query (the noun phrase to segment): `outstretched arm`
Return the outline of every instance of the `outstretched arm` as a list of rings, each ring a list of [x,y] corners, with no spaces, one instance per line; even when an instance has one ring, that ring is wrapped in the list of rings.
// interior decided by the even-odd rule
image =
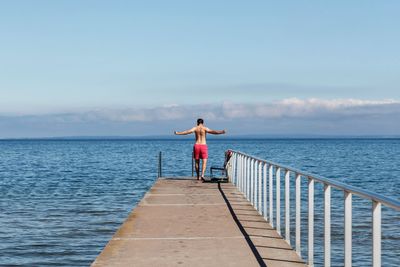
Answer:
[[[174,131],[174,134],[177,135],[187,135],[193,133],[195,131],[195,127],[192,127],[194,128],[184,131],[180,132],[176,131]]]
[[[206,132],[210,134],[214,134],[217,135],[221,134],[225,134],[227,132],[224,130],[212,130],[208,128],[206,128]]]

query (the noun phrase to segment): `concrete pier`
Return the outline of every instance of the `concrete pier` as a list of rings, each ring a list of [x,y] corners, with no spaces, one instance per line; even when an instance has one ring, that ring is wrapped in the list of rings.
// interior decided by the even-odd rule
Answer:
[[[191,178],[185,179],[165,179],[157,179],[155,184],[129,216],[91,266],[260,266],[306,266],[303,261],[251,205],[231,183],[201,183]]]

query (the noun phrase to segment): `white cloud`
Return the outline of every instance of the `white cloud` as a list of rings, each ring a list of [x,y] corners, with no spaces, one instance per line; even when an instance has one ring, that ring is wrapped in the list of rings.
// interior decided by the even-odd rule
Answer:
[[[299,117],[316,117],[323,115],[358,114],[362,114],[381,113],[389,110],[393,110],[394,105],[398,112],[400,101],[390,100],[383,100],[375,101],[351,99],[338,99],[328,100],[312,98],[304,100],[296,98],[291,98],[272,103],[244,104],[223,103],[224,116],[228,118],[264,118]]]
[[[390,99],[384,100],[337,99],[330,100],[313,98],[308,99],[288,98],[277,102],[257,103],[239,103],[225,102],[220,104],[198,105],[183,105],[171,104],[150,108],[99,109],[85,112],[41,115],[19,116],[19,118],[45,118],[49,119],[53,118],[56,121],[82,122],[102,120],[106,121],[123,122],[140,122],[169,121],[187,119],[193,119],[199,117],[203,117],[208,120],[216,120],[247,119],[258,118],[262,119],[297,118],[336,116],[367,115],[375,114],[396,113],[400,113],[400,101]]]
[[[267,103],[237,103],[225,102],[221,104],[207,105],[167,105],[151,108],[135,108],[116,110],[104,109],[79,114],[65,115],[57,115],[65,119],[76,120],[80,117],[85,120],[107,120],[117,122],[139,122],[170,121],[188,119],[194,119],[198,117],[203,117],[208,120],[213,120],[252,119],[256,118],[263,119],[296,118],[307,118],[339,116],[366,115],[390,113],[400,113],[400,101],[390,100],[370,100],[348,99],[337,99],[329,100],[313,98],[307,99],[290,98],[279,101]]]
[[[385,100],[370,100],[348,99],[340,99],[326,100],[322,99],[314,98],[303,100],[296,98],[288,98],[290,99],[285,99],[277,103],[287,106],[304,107],[319,108],[323,108],[333,110],[340,108],[354,107],[365,106],[379,105],[396,104],[400,103],[400,101],[396,101],[391,99]]]

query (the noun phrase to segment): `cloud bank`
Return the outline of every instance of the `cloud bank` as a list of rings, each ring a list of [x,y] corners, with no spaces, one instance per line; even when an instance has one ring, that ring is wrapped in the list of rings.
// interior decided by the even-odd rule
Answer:
[[[329,100],[313,98],[307,99],[290,98],[279,101],[263,103],[239,103],[225,102],[218,104],[190,105],[167,105],[149,108],[100,109],[83,112],[40,115],[8,116],[0,116],[0,137],[23,137],[85,135],[160,135],[169,134],[174,129],[189,128],[198,117],[203,117],[209,126],[215,128],[228,128],[232,134],[294,134],[355,135],[400,135],[400,101],[390,99],[386,100],[336,99]]]
[[[368,100],[346,99],[325,100],[313,98],[304,100],[293,98],[271,103],[247,103],[249,104],[225,102],[221,104],[205,105],[178,105],[174,104],[151,108],[103,109],[80,113],[49,115],[52,117],[64,120],[79,121],[103,120],[117,122],[135,122],[170,121],[201,117],[216,121],[238,119],[252,119],[256,118],[265,119],[292,118],[319,118],[345,116],[360,115],[372,115],[396,113],[399,109],[400,101],[390,100],[372,101]]]

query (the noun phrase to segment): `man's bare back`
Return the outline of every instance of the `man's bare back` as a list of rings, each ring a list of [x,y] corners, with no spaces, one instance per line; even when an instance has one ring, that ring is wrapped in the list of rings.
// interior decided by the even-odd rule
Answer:
[[[205,128],[202,124],[193,128],[196,128],[194,129],[196,142],[194,143],[199,144],[206,144],[206,136],[207,130],[209,130],[206,126]]]

